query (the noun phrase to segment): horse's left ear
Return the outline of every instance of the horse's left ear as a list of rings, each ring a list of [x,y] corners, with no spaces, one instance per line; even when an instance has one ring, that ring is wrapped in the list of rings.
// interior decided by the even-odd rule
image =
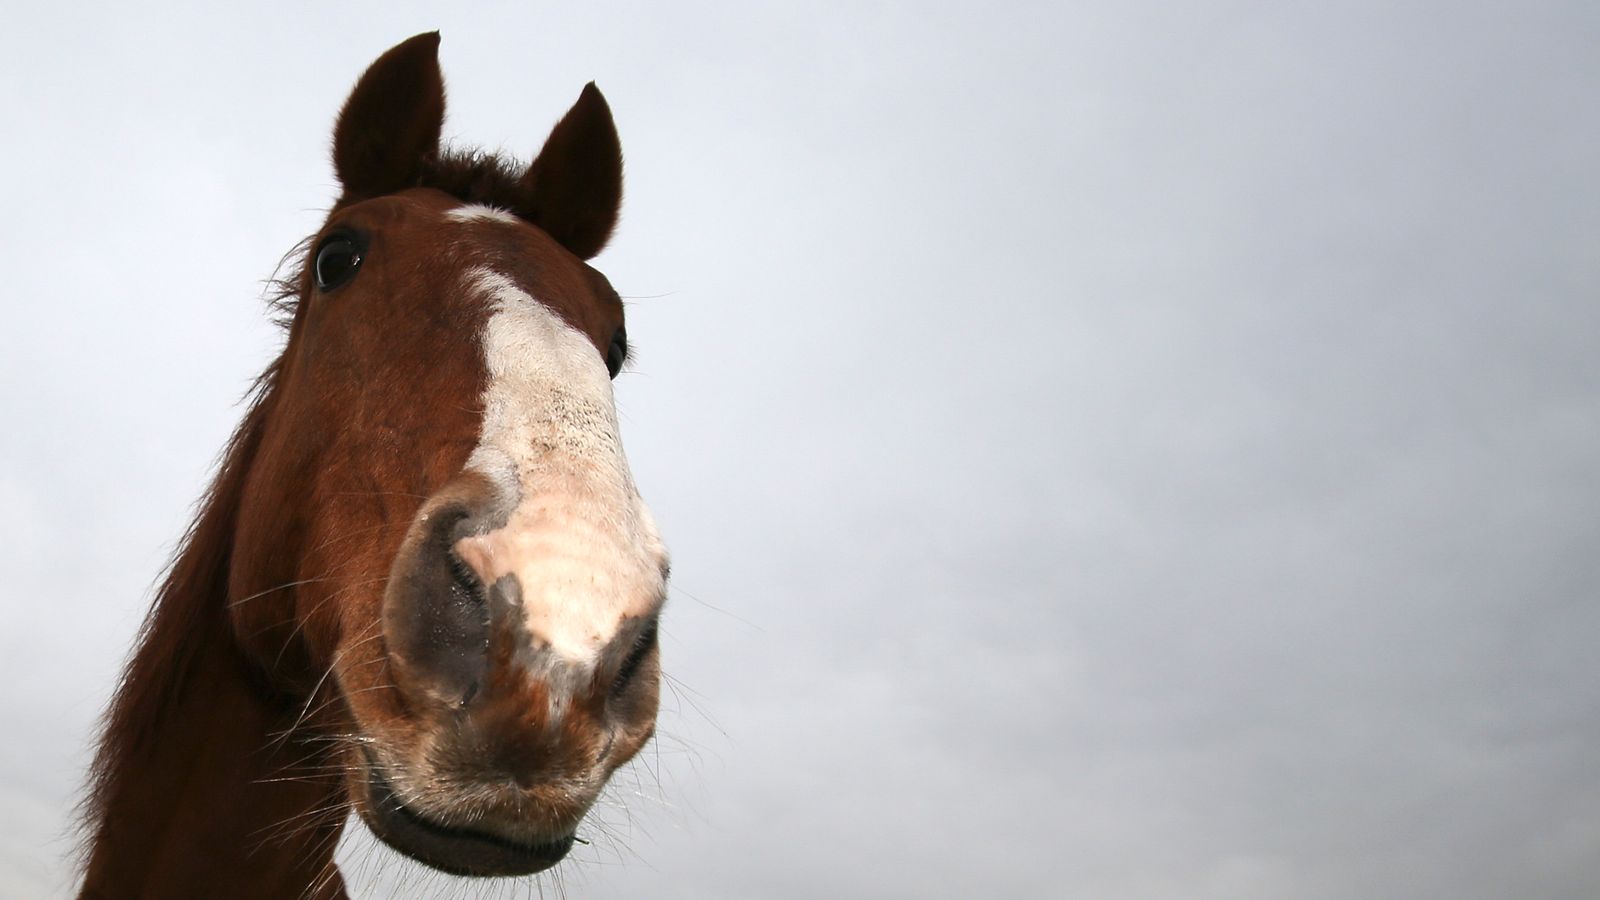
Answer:
[[[578,100],[554,128],[542,149],[521,179],[517,212],[543,229],[580,259],[591,259],[605,246],[617,220],[621,201],[622,165],[620,143],[609,106],[593,81],[584,88]]]
[[[438,62],[439,32],[431,32],[412,37],[384,53],[364,73],[344,105],[335,128],[333,154],[335,170],[347,198],[372,197],[413,186],[420,177],[425,161],[437,155],[444,114],[443,78]]]

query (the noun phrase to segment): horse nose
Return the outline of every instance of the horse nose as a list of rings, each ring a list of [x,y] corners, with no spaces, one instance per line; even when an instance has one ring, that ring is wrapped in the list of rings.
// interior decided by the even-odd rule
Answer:
[[[462,538],[486,529],[493,504],[470,484],[456,485],[431,499],[417,515],[396,557],[385,593],[382,626],[399,685],[408,693],[420,693],[453,708],[465,705],[482,689],[489,665],[492,597],[496,588],[457,555],[453,547]]]

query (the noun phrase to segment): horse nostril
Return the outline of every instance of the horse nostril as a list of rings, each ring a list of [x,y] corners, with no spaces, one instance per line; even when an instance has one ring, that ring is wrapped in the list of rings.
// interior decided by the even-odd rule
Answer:
[[[463,529],[473,527],[472,509],[465,503],[451,501],[420,514],[395,561],[385,598],[384,627],[400,675],[414,688],[456,707],[467,705],[479,693],[487,667],[490,622],[486,585],[469,564],[455,553],[454,545]]]
[[[625,693],[641,666],[658,644],[658,618],[652,618],[637,635],[628,654],[624,659],[612,683],[610,694],[613,698],[619,697]]]

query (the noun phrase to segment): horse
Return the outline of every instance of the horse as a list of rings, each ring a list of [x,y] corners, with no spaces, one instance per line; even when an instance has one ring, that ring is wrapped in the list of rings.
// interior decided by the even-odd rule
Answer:
[[[619,215],[622,150],[608,103],[590,82],[526,167],[498,154],[441,147],[445,92],[435,31],[410,38],[382,54],[359,79],[336,119],[331,152],[340,192],[321,228],[286,257],[279,301],[287,331],[281,353],[258,378],[191,525],[160,585],[103,723],[84,803],[83,897],[345,897],[333,851],[351,811],[385,844],[440,871],[471,876],[524,876],[556,865],[574,845],[578,825],[610,776],[653,737],[662,679],[657,634],[668,579],[668,557],[622,451],[612,385],[629,354],[622,299],[589,261],[607,244]]]

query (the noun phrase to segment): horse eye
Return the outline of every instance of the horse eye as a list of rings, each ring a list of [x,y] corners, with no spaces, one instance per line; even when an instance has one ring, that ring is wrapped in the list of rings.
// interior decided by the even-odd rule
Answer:
[[[619,373],[627,356],[627,342],[624,328],[619,327],[613,337],[607,352],[606,361],[610,377],[615,380]]]
[[[336,289],[351,279],[359,268],[363,260],[361,248],[353,237],[347,234],[335,234],[325,239],[317,250],[314,265],[314,273],[318,289],[325,292]]]

